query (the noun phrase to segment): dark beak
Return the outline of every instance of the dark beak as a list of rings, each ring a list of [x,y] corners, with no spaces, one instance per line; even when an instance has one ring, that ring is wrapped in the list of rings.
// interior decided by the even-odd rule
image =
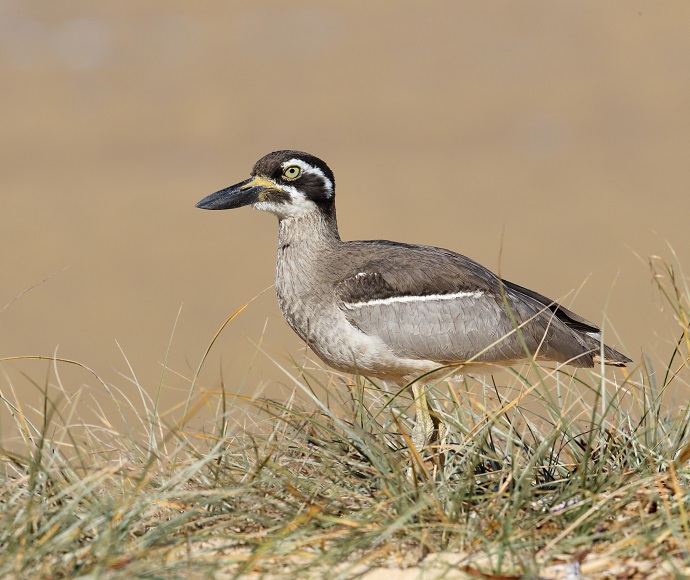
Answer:
[[[216,192],[204,198],[196,204],[197,208],[212,210],[217,210],[232,209],[253,204],[259,201],[259,193],[264,190],[266,186],[261,178],[254,177],[237,184]]]

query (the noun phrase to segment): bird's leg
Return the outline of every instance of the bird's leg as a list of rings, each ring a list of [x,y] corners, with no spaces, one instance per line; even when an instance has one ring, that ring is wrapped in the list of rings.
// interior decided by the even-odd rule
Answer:
[[[412,442],[418,451],[423,451],[431,441],[433,437],[435,428],[434,422],[429,412],[429,406],[425,391],[425,385],[416,381],[412,386],[416,412],[415,421],[415,425],[412,432]]]
[[[439,414],[439,413],[432,409],[430,415],[433,425],[433,429],[432,438],[430,442],[439,448],[439,449],[445,445],[447,436],[449,431],[448,426],[443,420]]]
[[[415,383],[412,387],[415,401],[416,414],[415,423],[412,433],[412,443],[419,453],[425,455],[429,454],[432,462],[430,466],[434,470],[441,467],[445,462],[445,453],[444,449],[448,432],[448,427],[444,422],[441,417],[431,405],[426,394],[426,384]]]

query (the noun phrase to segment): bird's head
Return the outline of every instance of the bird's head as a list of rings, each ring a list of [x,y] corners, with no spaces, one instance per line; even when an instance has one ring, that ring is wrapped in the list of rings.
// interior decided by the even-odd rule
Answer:
[[[289,150],[271,152],[256,162],[249,179],[211,194],[197,203],[196,207],[212,210],[230,209],[251,205],[256,209],[270,212],[282,219],[299,216],[315,211],[321,211],[330,215],[335,209],[335,183],[332,171],[323,161],[307,153]]]

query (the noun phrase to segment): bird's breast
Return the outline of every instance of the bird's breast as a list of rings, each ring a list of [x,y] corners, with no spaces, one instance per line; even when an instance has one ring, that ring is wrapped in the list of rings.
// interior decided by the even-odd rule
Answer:
[[[329,298],[327,285],[324,281],[319,279],[318,268],[314,261],[291,252],[292,247],[285,248],[279,247],[279,251],[276,269],[276,292],[279,306],[284,317],[290,326],[303,340],[307,340],[316,321],[323,317],[323,310]]]

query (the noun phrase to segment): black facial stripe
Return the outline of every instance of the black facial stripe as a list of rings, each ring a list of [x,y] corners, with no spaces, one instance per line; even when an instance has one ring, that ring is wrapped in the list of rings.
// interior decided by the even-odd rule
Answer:
[[[294,186],[308,198],[313,201],[322,201],[331,197],[331,192],[327,189],[321,177],[317,175],[309,173],[303,173],[301,177],[293,182]]]

